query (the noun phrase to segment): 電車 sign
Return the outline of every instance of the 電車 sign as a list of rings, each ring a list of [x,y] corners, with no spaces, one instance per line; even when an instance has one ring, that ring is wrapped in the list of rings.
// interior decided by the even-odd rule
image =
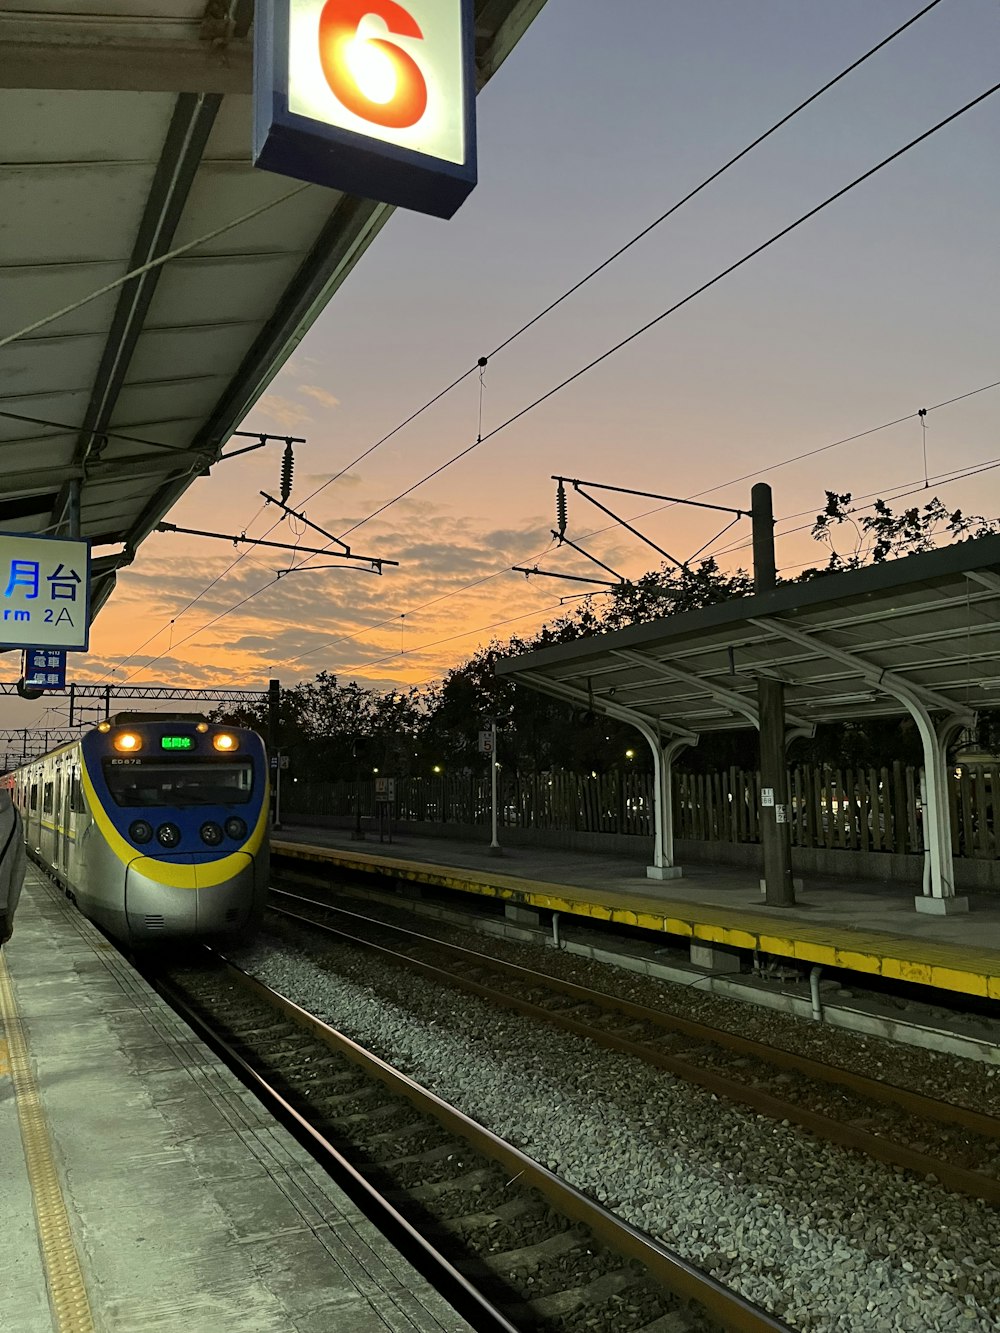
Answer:
[[[30,647],[25,649],[22,671],[23,682],[27,688],[37,690],[65,688],[66,660],[66,650],[59,649]]]
[[[0,537],[0,646],[20,648],[86,650],[88,646],[90,617],[90,550],[87,541],[4,533]]]
[[[257,0],[255,23],[254,162],[258,167],[365,197],[443,217],[451,217],[476,184],[474,25],[473,0]]]

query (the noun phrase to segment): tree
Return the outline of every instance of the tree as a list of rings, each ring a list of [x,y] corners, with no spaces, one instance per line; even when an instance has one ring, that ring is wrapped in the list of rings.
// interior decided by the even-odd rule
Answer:
[[[1000,522],[975,515],[966,515],[959,509],[949,511],[936,495],[922,506],[912,506],[896,514],[885,500],[878,499],[870,506],[872,513],[850,508],[852,494],[827,491],[825,508],[816,518],[812,531],[813,538],[830,546],[830,554],[826,568],[808,571],[801,577],[814,577],[820,573],[842,571],[934,549],[943,536],[952,542],[972,540],[983,536],[1000,533]],[[854,530],[854,550],[845,556],[835,550],[833,532],[845,525]]]

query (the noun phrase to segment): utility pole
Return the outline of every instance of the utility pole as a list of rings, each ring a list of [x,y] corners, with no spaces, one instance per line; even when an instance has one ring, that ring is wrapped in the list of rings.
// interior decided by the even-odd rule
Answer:
[[[277,756],[280,700],[280,679],[270,679],[268,683],[267,708],[267,744],[268,764],[272,763],[272,756]],[[271,826],[275,826],[280,818],[280,813],[277,808],[277,798],[276,785],[272,785],[270,803]],[[275,772],[276,783],[281,780]]]
[[[762,803],[760,822],[764,867],[765,903],[770,906],[794,906],[795,898],[791,861],[791,849],[785,744],[785,687],[782,681],[758,675],[757,685]],[[752,528],[755,595],[767,592],[776,587],[772,493],[769,484],[759,483],[752,488]]]

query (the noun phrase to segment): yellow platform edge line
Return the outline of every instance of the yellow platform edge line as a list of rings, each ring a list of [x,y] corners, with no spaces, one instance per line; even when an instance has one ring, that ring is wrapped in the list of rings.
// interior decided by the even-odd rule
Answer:
[[[960,964],[951,945],[914,941],[922,951],[932,949],[947,961],[939,962],[906,956],[907,939],[877,932],[853,931],[850,945],[806,935],[773,934],[773,924],[762,930],[722,922],[726,908],[711,906],[700,909],[675,902],[664,903],[661,911],[654,908],[617,908],[581,895],[598,892],[529,880],[491,872],[488,876],[430,863],[418,863],[388,856],[365,856],[343,850],[274,840],[271,849],[277,854],[306,861],[336,863],[340,868],[365,873],[390,873],[402,879],[624,925],[746,949],[753,949],[806,963],[823,965],[991,999],[1000,999],[1000,973]],[[818,934],[834,934],[835,927],[818,930]],[[716,920],[697,920],[699,914]],[[685,915],[675,914],[684,907]]]
[[[59,1333],[93,1333],[95,1326],[59,1180],[39,1090],[29,1058],[23,1029],[5,960],[0,948],[0,1013],[5,1033],[23,1148],[34,1205],[43,1263],[55,1325]]]

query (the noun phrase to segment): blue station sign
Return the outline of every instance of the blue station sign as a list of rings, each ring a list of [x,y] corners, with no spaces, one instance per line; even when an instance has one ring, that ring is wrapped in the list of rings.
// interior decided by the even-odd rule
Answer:
[[[86,650],[89,642],[90,610],[90,549],[87,541],[2,532],[0,536],[0,647],[15,648]]]
[[[476,185],[474,0],[257,0],[255,22],[254,163],[263,169],[444,218],[451,217]]]
[[[61,649],[51,649],[32,647],[25,650],[23,666],[23,685],[32,690],[61,689],[65,688],[66,667],[66,651]]]

